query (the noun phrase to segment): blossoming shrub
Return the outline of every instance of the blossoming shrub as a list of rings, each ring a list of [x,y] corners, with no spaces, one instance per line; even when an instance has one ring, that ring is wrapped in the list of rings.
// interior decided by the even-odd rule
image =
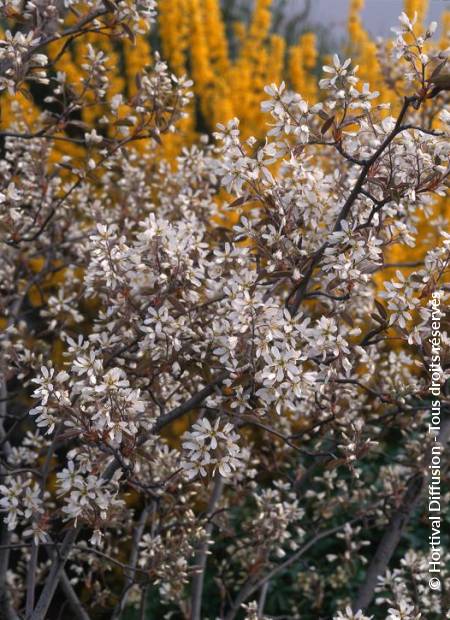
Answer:
[[[403,13],[391,54],[402,67],[404,94],[392,112],[347,60],[334,56],[319,84],[324,101],[313,105],[283,84],[267,86],[262,110],[268,122],[265,140],[241,137],[238,119],[218,125],[215,143],[205,139],[180,153],[175,168],[159,158],[159,144],[184,121],[192,83],[171,73],[160,56],[136,79],[136,91],[126,96],[110,87],[107,55],[91,43],[84,62],[82,81],[73,85],[53,68],[71,40],[98,35],[120,38],[154,20],[153,0],[24,3],[21,27],[0,44],[1,86],[15,101],[16,120],[4,129],[0,202],[2,291],[0,459],[2,527],[0,550],[0,605],[2,618],[40,620],[57,617],[63,604],[67,617],[177,617],[188,619],[288,618],[441,618],[448,606],[448,552],[442,554],[442,593],[427,588],[427,529],[421,514],[434,436],[429,429],[431,300],[441,322],[442,404],[437,442],[442,446],[442,494],[448,498],[447,445],[450,431],[447,376],[448,318],[450,239],[433,205],[444,196],[449,169],[448,113],[434,83],[445,71],[446,52],[430,43],[435,24],[421,34]],[[400,242],[418,246],[416,222],[424,212],[440,240],[417,266],[396,264],[397,274],[381,293],[375,276],[390,267],[385,255]],[[30,81],[48,90],[46,110],[29,120],[22,98]],[[219,208],[236,210],[239,220],[231,230],[214,224]],[[182,419],[189,427],[178,446],[167,440],[168,429]],[[80,120],[80,109],[93,103],[103,110],[97,123]],[[74,156],[53,157],[53,145],[62,142],[80,148]],[[16,17],[17,2],[2,2],[3,15]],[[228,204],[216,205],[221,186],[233,197]],[[58,276],[57,294],[44,292]],[[40,296],[39,305],[30,304],[30,291]]]

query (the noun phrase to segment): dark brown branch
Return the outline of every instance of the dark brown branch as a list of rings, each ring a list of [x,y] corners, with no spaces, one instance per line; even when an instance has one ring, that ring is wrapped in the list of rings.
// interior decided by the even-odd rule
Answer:
[[[410,478],[407,488],[400,506],[393,515],[370,563],[363,583],[360,587],[353,605],[354,612],[367,609],[372,600],[379,577],[384,574],[397,547],[407,524],[420,502],[428,477],[425,473],[431,458],[431,452],[429,449],[423,463],[423,470]],[[443,421],[438,441],[444,448],[448,441],[450,436],[450,417]]]

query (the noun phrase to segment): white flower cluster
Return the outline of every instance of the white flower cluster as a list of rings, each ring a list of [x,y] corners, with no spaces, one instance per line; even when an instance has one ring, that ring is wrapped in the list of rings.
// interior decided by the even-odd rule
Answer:
[[[221,425],[220,417],[212,425],[207,418],[202,418],[192,426],[191,430],[184,435],[182,445],[185,452],[182,462],[182,466],[189,480],[199,475],[206,476],[209,471],[217,472],[225,478],[230,477],[234,471],[242,467],[243,463],[240,459],[240,448],[237,442],[239,438],[232,424],[228,423]]]
[[[156,0],[120,0],[117,3],[117,15],[120,20],[130,20],[135,31],[138,31],[143,21],[147,29],[148,29],[155,20],[157,3]]]
[[[45,68],[48,63],[48,57],[40,51],[45,45],[61,37],[61,33],[55,34],[55,21],[64,18],[65,10],[76,4],[86,13],[80,17],[80,27],[91,22],[98,26],[100,18],[113,12],[115,20],[124,27],[124,34],[142,31],[142,26],[149,30],[156,16],[156,0],[120,0],[116,2],[99,2],[95,0],[85,0],[81,3],[72,0],[39,2],[28,0],[24,2],[15,0],[0,0],[0,12],[8,18],[19,16],[30,25],[25,35],[20,29],[13,34],[10,30],[6,31],[4,39],[0,41],[0,64],[2,68],[2,75],[0,79],[0,91],[7,89],[13,95],[23,81],[32,81],[42,84],[49,84],[50,79]],[[47,33],[42,24],[47,24]],[[100,51],[98,57],[101,61],[102,54]],[[72,33],[70,29],[63,36]]]
[[[55,374],[55,368],[42,366],[41,377],[32,381],[40,386],[33,392],[33,397],[40,400],[40,404],[32,409],[30,413],[37,416],[36,421],[37,426],[45,428],[47,434],[52,433],[60,420],[69,427],[84,433],[87,439],[94,441],[101,438],[114,448],[131,440],[137,433],[141,421],[145,428],[151,423],[151,418],[141,420],[147,405],[140,395],[140,390],[131,388],[125,372],[116,366],[105,370],[102,357],[96,348],[89,346],[89,342],[80,339],[76,342],[68,338],[68,354],[73,358],[69,367],[70,375],[64,370]],[[72,377],[69,386],[68,378]]]
[[[265,87],[265,92],[272,98],[260,104],[262,111],[270,113],[275,121],[267,135],[280,136],[283,132],[287,135],[292,134],[301,143],[308,143],[310,129],[307,122],[309,110],[307,102],[303,100],[300,95],[286,89],[286,85],[283,81],[279,87],[275,84]]]
[[[262,615],[258,609],[258,604],[256,601],[252,601],[247,605],[242,606],[246,611],[245,620],[269,620],[268,616]]]
[[[333,620],[372,620],[374,616],[368,616],[361,611],[353,612],[350,606],[347,606],[344,611],[340,611],[334,616]]]
[[[48,64],[48,59],[45,54],[32,51],[38,46],[40,39],[35,37],[33,30],[26,34],[20,31],[12,34],[8,29],[5,34],[5,39],[0,41],[0,66],[2,66],[2,74],[0,78],[0,92],[7,89],[10,94],[15,94],[17,85],[25,79],[42,84],[48,84],[49,80],[44,67]]]
[[[155,571],[155,582],[159,587],[160,595],[162,599],[168,602],[175,600],[182,596],[183,587],[188,583],[192,569],[190,561],[198,544],[205,540],[206,536],[205,529],[198,522],[193,511],[188,508],[183,515],[184,525],[180,536],[174,536],[170,530],[165,534],[144,534],[139,544],[139,566],[144,569]]]
[[[300,507],[298,498],[290,490],[289,485],[275,480],[273,489],[264,490],[261,494],[257,493],[253,496],[257,505],[257,516],[253,523],[257,530],[260,543],[269,554],[273,552],[276,557],[281,558],[285,557],[287,550],[296,550],[303,539],[305,533],[299,524],[304,516],[304,509]]]
[[[440,591],[433,591],[429,585],[430,578],[428,557],[425,553],[409,550],[401,560],[398,568],[386,571],[385,575],[378,579],[376,604],[387,607],[387,620],[401,620],[405,617],[409,620],[417,620],[440,615],[444,618],[445,611]],[[443,550],[444,556],[442,560],[443,570],[440,576],[442,590],[450,582],[450,574],[448,568],[448,552]]]
[[[296,551],[306,535],[301,523],[306,515],[295,493],[291,491],[290,485],[277,479],[271,488],[253,490],[249,498],[255,506],[256,511],[249,511],[249,517],[243,520],[239,537],[228,546],[228,553],[232,562],[241,566],[244,575],[251,571],[257,576],[264,566],[270,566],[274,564],[281,558],[285,558],[289,552]]]
[[[14,531],[17,527],[20,520],[21,525],[27,525],[30,521],[33,525],[38,522],[40,517],[44,511],[44,501],[39,486],[30,479],[24,481],[20,479],[10,479],[9,483],[4,485],[0,485],[0,511],[5,512],[6,514],[4,521],[10,531]],[[30,529],[24,531],[24,537],[32,534],[45,541],[46,539],[44,532],[32,525]],[[47,492],[44,497],[48,499],[49,495]]]
[[[74,520],[75,525],[80,517],[89,522],[94,530],[99,530],[124,503],[123,499],[118,497],[118,487],[112,483],[107,484],[101,477],[86,472],[86,465],[76,468],[74,460],[69,460],[67,467],[57,474],[57,482],[59,495],[65,496],[65,504],[62,510],[67,520]]]
[[[51,405],[55,403],[57,407],[63,407],[71,404],[65,384],[69,377],[68,373],[64,371],[60,371],[55,376],[55,369],[52,367],[41,366],[41,376],[31,380],[39,386],[33,391],[33,397],[40,400],[40,405],[30,410],[30,415],[36,415],[36,426],[46,428],[46,433],[50,434],[53,432],[58,421],[58,417],[53,412]]]

